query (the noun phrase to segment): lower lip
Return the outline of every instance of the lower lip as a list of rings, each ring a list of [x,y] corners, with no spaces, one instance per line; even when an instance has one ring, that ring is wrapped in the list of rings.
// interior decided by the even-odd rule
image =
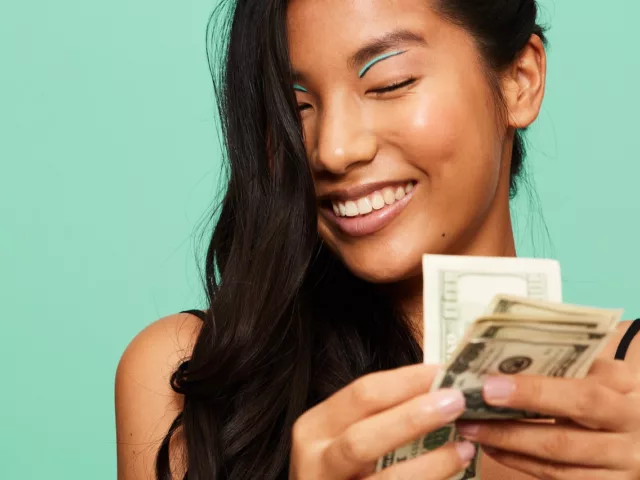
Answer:
[[[414,189],[402,198],[391,205],[387,205],[379,210],[374,210],[370,213],[364,216],[360,215],[353,217],[346,217],[336,216],[332,209],[325,208],[323,210],[327,217],[344,233],[353,237],[361,237],[373,234],[381,230],[394,220],[404,209],[412,197],[416,189],[414,185]]]

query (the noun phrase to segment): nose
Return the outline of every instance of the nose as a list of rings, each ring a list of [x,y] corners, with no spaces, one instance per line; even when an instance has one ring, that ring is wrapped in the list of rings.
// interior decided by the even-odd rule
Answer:
[[[317,141],[311,157],[312,168],[317,172],[326,171],[337,175],[345,173],[355,165],[367,163],[373,160],[377,152],[377,138],[363,115],[363,110],[359,105],[357,99],[344,99],[333,103],[329,108],[325,108],[318,126]]]

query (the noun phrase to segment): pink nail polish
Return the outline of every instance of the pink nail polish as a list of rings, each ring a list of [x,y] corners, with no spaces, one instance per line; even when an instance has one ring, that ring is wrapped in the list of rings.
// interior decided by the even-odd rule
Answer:
[[[438,409],[445,418],[455,418],[464,411],[465,405],[465,400],[463,395],[459,390],[445,389],[443,390],[437,391],[431,394],[431,401],[435,401]]]
[[[487,377],[484,382],[483,389],[483,396],[489,403],[499,405],[505,404],[510,396],[515,390],[515,384],[511,378],[504,376],[499,376],[497,377]]]
[[[469,462],[474,456],[476,450],[474,445],[467,441],[457,443],[455,447],[459,456],[463,463]]]

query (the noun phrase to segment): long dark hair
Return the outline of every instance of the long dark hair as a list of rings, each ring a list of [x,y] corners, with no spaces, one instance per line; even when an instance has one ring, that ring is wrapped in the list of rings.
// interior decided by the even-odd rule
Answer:
[[[170,480],[169,443],[178,432],[185,443],[188,480],[287,479],[291,428],[298,415],[363,374],[420,362],[422,353],[405,318],[368,283],[354,276],[324,248],[317,235],[315,189],[308,168],[294,94],[290,86],[286,26],[287,0],[238,0],[214,15],[208,29],[210,43],[222,49],[225,60],[221,67],[210,57],[226,149],[228,184],[207,254],[205,275],[209,307],[190,359],[181,364],[171,379],[174,390],[184,396],[184,407],[173,423],[159,451],[156,466],[158,479]],[[448,19],[466,28],[475,38],[491,79],[517,57],[533,33],[545,41],[543,28],[537,23],[537,6],[535,0],[440,0],[436,8]],[[511,191],[515,193],[525,154],[522,132],[517,132],[513,149]]]

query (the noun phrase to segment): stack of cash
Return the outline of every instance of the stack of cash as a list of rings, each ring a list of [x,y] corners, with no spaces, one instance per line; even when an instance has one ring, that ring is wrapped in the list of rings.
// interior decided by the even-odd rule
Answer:
[[[462,390],[468,407],[461,418],[478,420],[540,418],[537,413],[489,406],[483,401],[482,388],[484,376],[496,374],[521,374],[571,378],[584,378],[598,354],[607,342],[621,318],[622,310],[609,310],[562,304],[560,267],[556,261],[534,259],[425,255],[423,259],[424,291],[424,363],[441,363],[445,365],[431,389],[452,388]],[[377,471],[435,449],[447,442],[461,440],[453,423],[399,448],[378,460]],[[466,469],[451,480],[479,479],[477,456]]]

